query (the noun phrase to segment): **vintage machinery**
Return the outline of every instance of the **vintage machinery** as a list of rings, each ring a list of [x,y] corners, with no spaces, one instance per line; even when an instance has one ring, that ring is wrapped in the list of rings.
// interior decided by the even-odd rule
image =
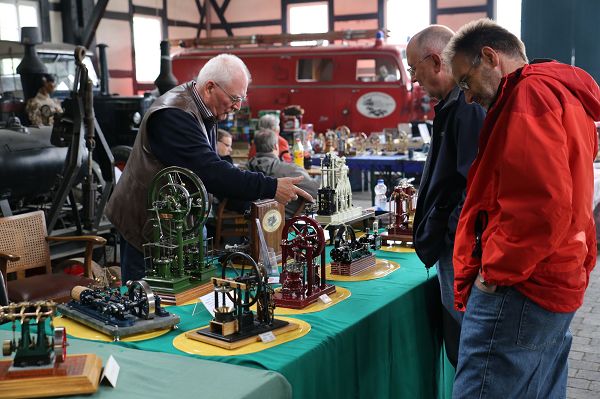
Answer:
[[[331,273],[340,275],[351,276],[358,274],[367,269],[375,266],[376,260],[371,250],[376,250],[380,248],[381,244],[381,239],[378,230],[377,222],[375,222],[373,228],[373,233],[368,228],[363,236],[357,240],[354,230],[351,226],[343,226],[339,228],[334,241],[334,248],[331,250],[330,255],[332,260],[331,265]]]
[[[210,280],[214,273],[215,267],[206,256],[207,246],[203,234],[203,228],[210,210],[210,201],[204,185],[192,171],[178,167],[167,167],[156,174],[150,186],[148,194],[148,223],[150,239],[144,246],[144,255],[146,266],[146,275],[144,279],[164,302],[180,304],[212,291]]]
[[[274,318],[275,304],[273,300],[273,289],[268,283],[267,272],[261,264],[257,264],[249,255],[241,252],[234,252],[226,256],[221,263],[222,271],[220,278],[213,277],[212,281],[214,288],[215,302],[214,317],[210,322],[209,327],[186,333],[186,337],[213,344],[224,348],[233,349],[256,341],[256,336],[265,332],[284,329],[288,331],[298,327],[285,321]],[[230,300],[233,306],[227,306],[226,297]],[[250,309],[256,305],[256,314]]]
[[[292,308],[303,308],[318,300],[319,296],[335,292],[335,286],[326,282],[325,256],[324,252],[325,242],[323,229],[315,220],[307,216],[296,216],[287,221],[282,234],[282,271],[280,276],[281,290],[275,293],[275,302],[277,306]],[[315,260],[320,256],[320,266]]]
[[[72,300],[66,304],[57,306],[63,315],[113,337],[117,341],[122,337],[154,330],[172,328],[180,321],[180,317],[170,313],[161,307],[161,298],[156,296],[145,281],[127,281],[127,292],[123,295],[118,288],[95,289],[79,286],[73,288],[71,292]]]
[[[97,390],[102,364],[100,359],[95,354],[70,355],[67,359],[67,338],[65,329],[61,327],[53,328],[52,318],[56,310],[56,303],[49,301],[13,303],[6,306],[0,306],[0,324],[8,321],[12,321],[13,338],[4,341],[3,346],[4,357],[15,353],[13,360],[0,360],[0,398],[22,398],[58,396],[93,393]],[[21,328],[21,335],[18,340],[15,335],[17,321]],[[46,323],[49,319],[52,335],[48,335]]]
[[[408,179],[402,179],[399,184],[394,189],[390,198],[390,212],[393,218],[392,222],[388,227],[387,232],[382,233],[381,237],[383,242],[391,245],[393,241],[400,241],[405,245],[412,245],[413,241],[413,224],[416,207],[417,197],[417,191]]]
[[[37,367],[53,367],[55,363],[65,362],[66,356],[66,330],[60,327],[53,328],[53,337],[47,336],[45,325],[47,319],[51,319],[56,310],[56,303],[49,301],[13,303],[0,307],[0,322],[12,321],[13,339],[3,341],[3,356],[10,356],[14,351],[15,355],[12,364],[12,368]],[[21,324],[21,338],[17,340],[14,336],[16,328],[15,321]],[[34,333],[31,327],[34,323],[36,333]]]
[[[316,219],[321,223],[342,223],[350,220],[362,214],[362,208],[352,206],[352,192],[348,175],[348,168],[343,157],[339,157],[333,152],[328,152],[322,160],[321,166],[322,174],[321,187],[318,191],[318,209]]]
[[[111,191],[114,180],[112,157],[95,119],[92,104],[92,82],[95,78],[94,72],[86,67],[92,66],[82,46],[67,52],[64,48],[39,58],[33,45],[40,41],[38,28],[24,28],[22,34],[24,44],[0,41],[0,59],[9,63],[25,54],[18,68],[21,75],[0,76],[0,89],[11,89],[16,93],[22,92],[26,99],[37,91],[40,74],[62,72],[63,61],[68,65],[70,78],[58,76],[64,98],[68,91],[63,88],[73,85],[70,97],[64,104],[65,113],[54,118],[55,127],[25,127],[20,125],[18,117],[25,123],[24,102],[16,97],[1,102],[0,125],[0,145],[2,153],[0,157],[0,209],[4,216],[42,208],[47,210],[48,233],[58,235],[75,233],[80,235],[89,232],[93,234],[107,227],[108,221],[102,219],[103,208]]]

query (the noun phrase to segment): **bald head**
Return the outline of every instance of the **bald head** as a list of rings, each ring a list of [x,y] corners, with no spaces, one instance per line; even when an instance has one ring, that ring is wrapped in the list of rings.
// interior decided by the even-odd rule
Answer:
[[[406,51],[410,74],[412,82],[418,83],[429,95],[440,100],[444,99],[455,86],[452,76],[450,66],[443,61],[441,54],[454,35],[454,32],[448,27],[441,25],[431,25],[413,36],[409,42]]]
[[[442,25],[431,25],[414,35],[410,40],[407,47],[413,47],[421,57],[425,56],[430,53],[441,54],[443,50],[454,35],[454,31],[447,27]]]

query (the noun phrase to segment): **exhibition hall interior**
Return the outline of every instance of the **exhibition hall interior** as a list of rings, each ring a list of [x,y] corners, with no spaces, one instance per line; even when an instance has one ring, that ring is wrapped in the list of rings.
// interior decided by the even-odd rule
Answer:
[[[595,270],[600,229],[600,90],[599,1],[589,0],[0,0],[0,341],[0,397],[292,399],[334,398],[397,399],[545,398],[592,399],[600,397],[600,272]]]

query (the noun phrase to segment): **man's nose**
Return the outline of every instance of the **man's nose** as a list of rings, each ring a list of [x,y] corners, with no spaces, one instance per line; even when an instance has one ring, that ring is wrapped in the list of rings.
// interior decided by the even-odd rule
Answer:
[[[415,76],[416,75],[411,75],[411,82],[413,83],[417,83],[418,81]]]
[[[241,101],[233,103],[232,108],[233,111],[238,111],[241,107]]]

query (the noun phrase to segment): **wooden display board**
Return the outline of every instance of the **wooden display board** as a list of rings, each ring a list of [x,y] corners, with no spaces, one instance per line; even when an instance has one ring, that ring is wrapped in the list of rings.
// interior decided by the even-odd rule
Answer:
[[[10,370],[12,359],[0,361],[0,398],[32,398],[87,394],[93,393],[97,390],[102,367],[102,360],[94,354],[84,354],[82,355],[68,355],[63,363],[58,363],[53,367],[35,372],[31,370],[14,371]]]
[[[260,259],[260,241],[257,233],[257,229],[255,219],[259,219],[267,247],[273,249],[277,257],[277,261],[281,261],[281,236],[285,222],[285,207],[273,199],[256,201],[251,204],[250,235],[251,249],[251,257],[257,261]]]

